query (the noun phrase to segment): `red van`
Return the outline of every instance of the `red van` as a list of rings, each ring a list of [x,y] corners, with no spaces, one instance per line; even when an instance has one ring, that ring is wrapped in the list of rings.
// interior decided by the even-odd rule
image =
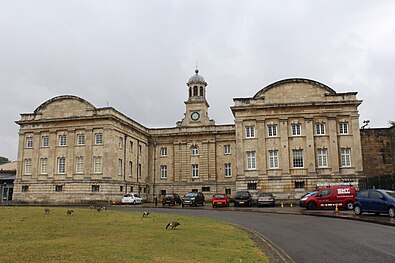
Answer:
[[[308,197],[305,202],[305,206],[307,209],[328,208],[335,208],[337,204],[339,208],[346,208],[352,211],[353,205],[356,199],[356,190],[354,186],[331,186],[326,188],[321,189],[314,194]]]

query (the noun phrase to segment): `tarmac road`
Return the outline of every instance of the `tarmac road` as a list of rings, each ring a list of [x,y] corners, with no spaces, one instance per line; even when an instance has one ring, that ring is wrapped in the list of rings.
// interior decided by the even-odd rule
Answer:
[[[186,208],[188,209],[158,208],[119,207],[120,210],[137,211],[145,211],[171,213],[195,216],[201,216],[213,218],[242,226],[254,230],[268,239],[283,250],[286,254],[296,262],[332,262],[395,262],[395,227],[358,221],[335,218],[300,215],[238,211],[221,210]]]

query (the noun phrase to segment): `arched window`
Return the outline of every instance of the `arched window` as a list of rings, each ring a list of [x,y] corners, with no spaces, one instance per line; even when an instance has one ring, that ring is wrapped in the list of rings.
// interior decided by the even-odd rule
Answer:
[[[189,97],[193,96],[192,95],[192,88],[190,86],[189,91]]]
[[[198,96],[198,87],[196,86],[194,86],[193,92],[193,96]]]
[[[204,87],[200,86],[200,96],[204,96],[203,93],[203,88]]]

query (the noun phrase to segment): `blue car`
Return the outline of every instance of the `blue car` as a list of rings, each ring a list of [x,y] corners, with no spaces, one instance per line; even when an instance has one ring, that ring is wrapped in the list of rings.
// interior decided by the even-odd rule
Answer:
[[[389,214],[390,217],[395,218],[395,191],[378,189],[369,189],[367,190],[362,190],[358,192],[356,197],[356,201],[353,205],[353,210],[356,215],[360,215],[365,212],[368,212],[378,214],[382,213]]]

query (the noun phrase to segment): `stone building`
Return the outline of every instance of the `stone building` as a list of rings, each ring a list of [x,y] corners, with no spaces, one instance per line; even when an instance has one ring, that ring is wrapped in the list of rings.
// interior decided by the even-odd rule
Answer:
[[[362,152],[364,167],[364,174],[366,178],[364,187],[369,188],[379,188],[395,190],[395,158],[392,157],[395,155],[395,126],[388,128],[361,129],[361,136]]]
[[[219,125],[209,118],[208,111],[209,105],[206,99],[207,83],[197,70],[187,83],[188,98],[185,102],[184,118],[178,122],[175,127],[151,129],[143,126],[111,107],[97,108],[85,100],[75,96],[59,96],[46,101],[32,113],[21,114],[18,152],[18,170],[14,190],[14,200],[21,202],[83,202],[119,200],[123,193],[138,192],[146,199],[150,200],[163,194],[173,192],[183,194],[189,191],[201,191],[207,196],[217,192],[223,192],[232,196],[237,190],[249,190],[253,192],[272,192],[279,198],[295,198],[321,184],[348,182],[357,182],[362,175],[362,160],[357,108],[361,101],[356,98],[356,93],[337,93],[332,89],[318,82],[304,79],[288,79],[274,83],[262,89],[253,98],[236,98],[231,109],[235,118],[235,124]]]

